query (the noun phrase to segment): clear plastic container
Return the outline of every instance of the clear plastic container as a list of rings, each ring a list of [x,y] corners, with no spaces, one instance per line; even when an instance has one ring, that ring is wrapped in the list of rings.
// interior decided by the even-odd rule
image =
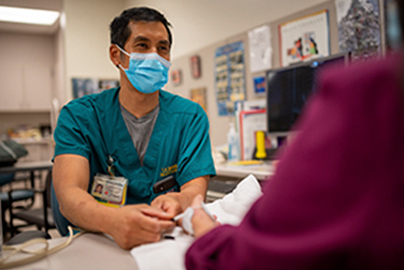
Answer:
[[[229,152],[228,150],[228,161],[232,162],[239,161],[239,152],[238,135],[235,129],[234,122],[233,124],[231,121],[230,126],[227,136]]]

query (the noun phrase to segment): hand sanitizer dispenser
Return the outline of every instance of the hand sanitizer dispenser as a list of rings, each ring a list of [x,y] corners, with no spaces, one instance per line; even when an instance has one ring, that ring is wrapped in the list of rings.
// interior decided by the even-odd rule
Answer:
[[[228,144],[229,151],[228,149],[228,161],[235,162],[235,161],[239,161],[239,154],[238,137],[237,133],[235,129],[233,121],[232,123],[231,121],[230,126],[227,136]]]

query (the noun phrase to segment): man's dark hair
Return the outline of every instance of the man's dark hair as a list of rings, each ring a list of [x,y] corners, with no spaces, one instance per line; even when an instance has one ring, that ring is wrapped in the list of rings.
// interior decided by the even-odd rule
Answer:
[[[125,10],[117,17],[116,16],[110,25],[110,34],[111,44],[116,44],[122,48],[123,48],[127,40],[131,34],[131,30],[128,26],[130,22],[137,22],[141,21],[150,22],[161,22],[165,27],[168,33],[169,42],[171,47],[172,41],[172,36],[168,26],[172,26],[163,15],[159,12],[153,9],[145,7],[138,7]]]

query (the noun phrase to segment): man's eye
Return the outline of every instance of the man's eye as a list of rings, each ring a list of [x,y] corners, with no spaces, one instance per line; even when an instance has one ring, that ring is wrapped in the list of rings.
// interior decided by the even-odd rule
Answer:
[[[161,51],[165,52],[169,51],[169,48],[165,46],[162,46],[158,49]]]
[[[136,47],[145,48],[147,48],[147,44],[143,43],[140,43],[136,45]]]

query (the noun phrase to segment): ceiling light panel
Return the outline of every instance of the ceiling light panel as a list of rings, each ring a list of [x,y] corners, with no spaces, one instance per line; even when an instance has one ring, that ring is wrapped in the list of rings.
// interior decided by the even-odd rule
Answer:
[[[60,15],[60,13],[56,11],[42,10],[37,9],[19,8],[12,7],[0,6],[0,21],[18,23],[32,24],[43,25],[53,25]]]

